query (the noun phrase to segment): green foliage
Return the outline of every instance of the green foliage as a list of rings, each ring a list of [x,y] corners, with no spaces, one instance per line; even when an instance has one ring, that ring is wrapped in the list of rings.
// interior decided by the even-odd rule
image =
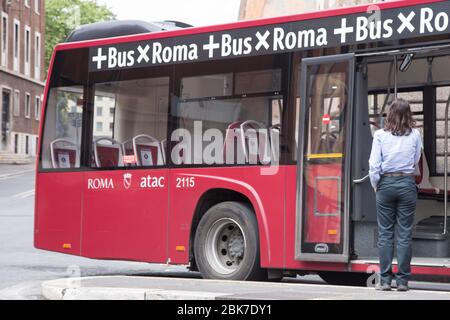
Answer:
[[[46,67],[48,67],[54,47],[59,43],[63,42],[74,29],[81,25],[115,19],[115,16],[108,7],[102,5],[98,5],[95,0],[46,0],[46,34],[45,55]]]

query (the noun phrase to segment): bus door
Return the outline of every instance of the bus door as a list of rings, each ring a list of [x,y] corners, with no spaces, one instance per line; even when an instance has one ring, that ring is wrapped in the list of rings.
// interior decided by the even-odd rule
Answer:
[[[349,254],[349,219],[351,124],[353,97],[354,73],[354,54],[344,54],[342,55],[303,59],[301,71],[301,102],[298,168],[297,178],[296,259],[303,261],[316,261],[347,262]]]

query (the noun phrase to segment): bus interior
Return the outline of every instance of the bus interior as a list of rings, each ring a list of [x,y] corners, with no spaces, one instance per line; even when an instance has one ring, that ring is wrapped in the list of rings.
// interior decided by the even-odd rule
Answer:
[[[448,175],[447,152],[445,146],[446,141],[448,146],[448,110],[450,102],[450,79],[448,69],[450,62],[450,48],[444,46],[438,47],[413,49],[401,52],[397,51],[375,54],[363,54],[359,57],[357,69],[357,80],[362,80],[360,85],[357,84],[357,95],[367,96],[367,106],[355,104],[357,110],[356,121],[360,120],[369,125],[355,133],[364,137],[354,151],[359,152],[362,160],[367,162],[370,152],[371,139],[375,130],[383,129],[389,104],[396,98],[402,98],[410,102],[417,129],[421,132],[423,143],[423,150],[419,165],[420,175],[415,176],[419,191],[413,231],[413,265],[447,266],[450,262],[450,240],[447,230],[447,206],[449,187],[446,182]],[[360,196],[364,194],[363,203],[358,203],[359,199],[354,199],[355,210],[352,219],[354,226],[354,238],[353,259],[373,262],[378,255],[375,196],[366,177],[364,184],[361,180],[353,180],[354,188],[367,189],[364,191],[358,190]]]

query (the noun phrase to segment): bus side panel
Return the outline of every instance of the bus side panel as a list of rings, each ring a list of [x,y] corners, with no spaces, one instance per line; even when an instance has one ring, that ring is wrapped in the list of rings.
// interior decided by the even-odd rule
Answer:
[[[83,173],[38,173],[36,183],[35,233],[34,238],[35,248],[77,255],[81,255],[80,240],[80,235],[82,208]]]
[[[98,259],[108,259],[125,260],[158,263],[167,263],[167,224],[168,206],[167,169],[160,170],[132,170],[102,171],[86,172],[83,188],[85,190],[82,229],[83,256]]]
[[[170,180],[170,200],[171,204],[169,222],[169,256],[173,264],[186,264],[189,260],[189,239],[192,220],[198,201],[205,192],[212,189],[229,189],[243,194],[251,201],[256,213],[258,220],[260,239],[261,263],[263,267],[283,268],[283,242],[284,232],[283,228],[284,220],[284,168],[280,166],[274,175],[261,175],[261,167],[237,167],[233,168],[212,168],[178,169],[171,170]],[[181,179],[194,177],[194,185],[190,186],[190,181]]]

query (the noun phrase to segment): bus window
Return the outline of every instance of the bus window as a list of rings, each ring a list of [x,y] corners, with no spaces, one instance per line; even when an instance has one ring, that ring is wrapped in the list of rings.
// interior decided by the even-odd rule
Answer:
[[[279,135],[281,128],[281,118],[283,111],[283,97],[280,92],[281,86],[281,70],[265,70],[253,72],[232,74],[205,75],[181,79],[181,98],[172,114],[177,125],[178,132],[186,132],[186,136],[180,137],[178,141],[183,142],[189,135],[193,146],[200,143],[203,152],[196,152],[193,148],[189,155],[184,154],[184,150],[174,149],[172,156],[175,164],[256,164],[263,162],[271,157],[271,151],[279,153]],[[226,150],[231,147],[229,137],[230,132],[237,132],[245,135],[247,129],[254,129],[258,134],[255,139],[256,143],[252,148],[251,142],[246,140],[246,145],[237,145],[239,138],[233,141],[234,159],[227,159]],[[205,150],[210,146],[212,141],[203,137],[209,129],[215,129],[216,133],[220,132],[222,148],[219,152],[207,153],[212,157],[205,160]],[[243,148],[244,159],[238,159],[237,153],[239,147]],[[247,157],[254,152],[257,159],[254,163]],[[271,141],[276,141],[275,145],[271,146]],[[177,144],[176,136],[173,143]]]
[[[372,135],[374,134],[376,130],[384,128],[386,118],[388,110],[388,107],[394,98],[394,94],[378,93],[369,94],[369,112],[370,124]],[[413,112],[414,119],[416,122],[416,127],[421,133],[422,138],[423,136],[424,119],[423,108],[423,91],[407,91],[398,93],[398,98],[404,99],[410,102],[412,112]]]
[[[80,151],[82,128],[83,106],[83,87],[78,86],[72,87],[56,87],[51,89],[48,96],[48,100],[44,130],[43,144],[42,149],[42,168],[47,169],[67,169],[80,167]]]
[[[250,72],[236,73],[236,84],[235,93],[240,95],[245,94],[252,94],[268,92],[277,92],[281,91],[281,78],[282,72],[280,68],[275,70],[261,70]]]
[[[166,139],[167,133],[168,100],[169,92],[169,77],[101,83],[95,85],[95,97],[93,119],[92,167],[108,168],[130,166],[149,167],[165,165],[165,161],[163,143]]]
[[[182,99],[199,98],[212,97],[229,96],[232,94],[233,80],[233,74],[229,73],[230,74],[225,74],[211,75],[199,77],[187,77],[182,79]]]
[[[445,136],[445,112],[446,106],[450,98],[450,86],[445,86],[443,87],[436,87],[436,122],[435,126],[436,143],[435,147],[436,161],[436,175],[444,174],[444,158]]]

